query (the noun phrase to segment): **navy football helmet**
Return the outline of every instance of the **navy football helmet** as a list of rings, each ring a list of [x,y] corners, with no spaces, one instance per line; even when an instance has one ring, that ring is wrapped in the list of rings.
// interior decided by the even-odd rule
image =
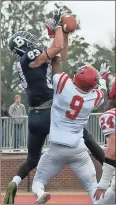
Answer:
[[[25,31],[19,31],[17,32],[10,38],[9,43],[9,47],[12,52],[17,55],[21,56],[25,53],[28,48],[38,48],[38,38],[34,35],[29,32]]]

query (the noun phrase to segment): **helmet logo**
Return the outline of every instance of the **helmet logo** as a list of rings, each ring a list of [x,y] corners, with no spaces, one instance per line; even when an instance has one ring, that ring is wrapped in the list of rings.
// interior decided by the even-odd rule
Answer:
[[[21,38],[23,37],[18,36],[14,39],[13,40],[16,44],[18,48],[19,48],[25,44],[25,41]]]

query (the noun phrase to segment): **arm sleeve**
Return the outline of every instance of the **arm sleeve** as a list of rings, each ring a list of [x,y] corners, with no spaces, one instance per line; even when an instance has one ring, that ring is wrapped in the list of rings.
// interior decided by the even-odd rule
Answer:
[[[101,78],[99,80],[99,85],[98,90],[103,90],[107,91],[106,82],[106,80]]]
[[[96,109],[101,106],[104,102],[104,94],[102,90],[95,90],[95,98],[94,105],[94,109]]]

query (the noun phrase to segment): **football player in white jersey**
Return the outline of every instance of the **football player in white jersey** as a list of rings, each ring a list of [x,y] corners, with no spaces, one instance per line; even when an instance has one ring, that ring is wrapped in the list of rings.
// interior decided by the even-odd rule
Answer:
[[[58,173],[66,164],[70,166],[73,171],[91,197],[92,201],[95,202],[93,197],[96,190],[97,185],[96,174],[95,168],[84,143],[83,134],[83,130],[87,123],[92,110],[93,110],[104,102],[104,93],[100,90],[93,90],[97,83],[99,75],[95,68],[88,66],[84,66],[79,69],[76,74],[74,78],[74,84],[66,73],[59,73],[60,63],[59,57],[57,57],[52,60],[53,85],[54,89],[54,93],[53,102],[51,110],[51,124],[49,138],[50,145],[48,151],[42,156],[38,165],[36,173],[33,181],[32,188],[33,193],[37,196],[37,203],[46,203],[50,197],[49,193],[44,192],[44,186],[47,185],[48,181],[58,174]],[[105,80],[101,79],[102,83],[100,87],[106,89]]]
[[[102,171],[103,169],[102,176],[98,185],[97,191],[96,191],[94,196],[96,199],[95,204],[116,204],[116,192],[115,181],[116,163],[116,124],[115,126],[116,118],[116,107],[107,111],[100,117],[99,122],[101,130],[103,133],[107,138],[107,148],[105,154],[105,159],[104,161]],[[110,83],[109,95],[109,99],[115,103],[115,107],[116,105],[116,79],[114,78],[112,78],[112,86]]]

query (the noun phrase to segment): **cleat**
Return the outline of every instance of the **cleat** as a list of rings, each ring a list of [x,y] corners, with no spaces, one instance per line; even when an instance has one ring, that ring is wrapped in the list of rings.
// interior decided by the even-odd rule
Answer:
[[[6,194],[4,198],[4,204],[14,204],[14,201],[17,189],[17,186],[15,182],[10,182],[8,186]]]
[[[44,204],[49,200],[50,200],[51,197],[50,193],[46,192],[45,192],[39,197],[38,198],[36,201],[36,203],[40,204]]]

